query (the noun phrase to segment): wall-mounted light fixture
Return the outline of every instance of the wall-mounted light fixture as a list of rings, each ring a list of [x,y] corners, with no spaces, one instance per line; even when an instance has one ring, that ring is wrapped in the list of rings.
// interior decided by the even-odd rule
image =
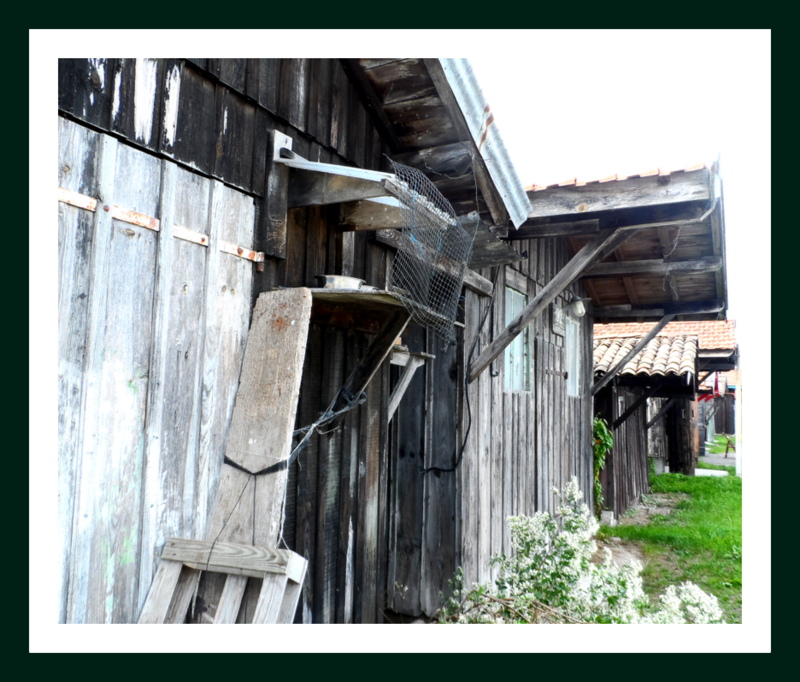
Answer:
[[[583,317],[586,313],[586,307],[584,302],[592,299],[588,298],[581,298],[572,292],[570,290],[571,302],[562,309],[574,317]]]

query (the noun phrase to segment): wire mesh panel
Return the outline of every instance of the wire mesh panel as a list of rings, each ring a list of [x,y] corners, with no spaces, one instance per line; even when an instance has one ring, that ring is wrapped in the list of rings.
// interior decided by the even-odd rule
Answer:
[[[473,238],[458,223],[453,208],[425,175],[416,169],[392,162],[396,178],[397,197],[401,203],[402,225],[398,249],[389,277],[388,289],[400,297],[415,322],[432,330],[446,342],[454,338],[453,328],[464,277],[471,253]]]

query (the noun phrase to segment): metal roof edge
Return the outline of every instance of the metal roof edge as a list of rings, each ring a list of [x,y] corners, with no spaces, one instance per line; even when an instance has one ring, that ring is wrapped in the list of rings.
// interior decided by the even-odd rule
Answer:
[[[443,58],[439,60],[448,83],[463,113],[473,140],[485,164],[515,228],[524,223],[532,209],[529,198],[512,162],[499,132],[492,113],[469,61],[463,58]]]

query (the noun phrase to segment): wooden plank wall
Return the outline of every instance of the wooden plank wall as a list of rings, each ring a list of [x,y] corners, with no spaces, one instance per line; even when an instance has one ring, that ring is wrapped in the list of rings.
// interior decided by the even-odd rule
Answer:
[[[61,358],[60,373],[60,500],[65,571],[61,619],[70,622],[135,622],[164,536],[203,537],[208,512],[213,502],[251,303],[261,291],[278,286],[316,286],[318,273],[350,274],[384,287],[387,253],[366,234],[339,233],[321,208],[291,211],[286,260],[267,257],[263,273],[254,273],[254,264],[134,226],[128,240],[117,237],[104,213],[88,217],[78,209],[60,205]],[[243,60],[233,59],[67,59],[59,61],[59,110],[64,115],[111,135],[105,144],[116,151],[101,156],[97,142],[81,147],[65,140],[59,165],[75,169],[62,185],[88,194],[115,197],[95,176],[105,171],[109,188],[119,189],[119,205],[146,197],[151,203],[126,206],[259,251],[264,241],[265,198],[270,132],[277,129],[293,137],[295,151],[309,160],[383,168],[385,147],[338,60],[286,59]],[[378,622],[386,600],[388,461],[386,410],[389,388],[388,365],[373,380],[366,404],[350,414],[339,432],[314,438],[291,470],[284,532],[286,543],[312,560],[298,615],[303,622]],[[370,341],[365,334],[315,325],[311,330],[297,425],[309,424],[324,410]],[[97,353],[86,345],[102,346],[91,324],[107,327],[106,336],[122,336],[134,329],[138,337],[122,359],[132,384],[125,406],[113,402],[120,389],[108,388],[108,406],[84,386]],[[89,434],[101,443],[125,440],[124,472],[134,472],[125,499],[112,500],[97,485],[119,479],[118,469],[86,471],[103,453],[84,453],[85,412],[108,431]],[[85,583],[99,551],[107,549],[97,520],[81,514],[87,506],[127,510],[113,525],[124,529],[123,551],[106,550],[116,573],[105,570],[96,585]],[[95,161],[119,156],[135,157],[142,170],[126,187],[114,181],[114,166]],[[100,419],[114,405],[131,423],[118,434],[112,419]],[[64,123],[76,137],[100,138],[86,127]],[[130,303],[130,310],[108,305],[109,295]],[[126,278],[114,276],[120,259]],[[76,499],[78,486],[87,500]]]
[[[614,511],[617,518],[631,507],[639,503],[642,493],[649,492],[648,442],[646,429],[647,417],[647,405],[643,405],[614,431],[614,446],[607,460],[607,467],[614,481],[608,481],[604,490],[605,508]],[[613,397],[614,420],[621,415],[641,394],[641,390],[618,387],[613,387]]]
[[[530,258],[511,267],[483,270],[482,275],[496,282],[496,295],[492,300],[465,289],[464,330],[458,337],[456,364],[439,348],[428,348],[438,357],[427,365],[425,380],[416,376],[395,416],[392,465],[393,485],[389,595],[389,606],[395,612],[410,616],[433,615],[442,602],[437,592],[448,593],[448,580],[456,566],[463,567],[466,584],[490,581],[494,576],[491,557],[511,551],[506,520],[507,516],[555,510],[554,487],[561,488],[575,475],[591,504],[592,463],[590,446],[592,405],[588,397],[592,323],[587,318],[582,325],[582,397],[566,396],[564,337],[553,333],[549,310],[530,324],[530,391],[505,391],[504,363],[501,358],[464,390],[463,377],[471,355],[476,356],[505,326],[505,285],[525,290],[531,300],[569,259],[564,244],[555,239],[526,242]],[[456,472],[420,475],[419,451],[427,462],[452,462],[453,444],[458,451],[466,438],[463,458]],[[436,406],[449,404],[461,394],[457,437],[449,439],[453,423],[441,424],[441,419],[454,417]],[[427,573],[426,556],[437,557],[442,570]],[[448,513],[455,520],[453,536],[448,534]],[[481,320],[491,302],[491,312],[482,327]],[[418,336],[411,336],[411,344],[422,344]],[[473,352],[472,343],[477,333],[479,341]]]
[[[327,208],[291,209],[285,259],[267,258],[261,274],[251,264],[193,243],[166,238],[174,223],[261,251],[265,236],[269,133],[277,129],[292,136],[296,153],[311,160],[383,169],[385,146],[338,60],[123,60],[66,60],[59,60],[59,108],[63,116],[84,122],[65,136],[59,165],[70,168],[63,185],[160,218],[169,226],[159,233],[115,223],[105,211],[87,216],[70,207],[60,207],[60,473],[63,550],[62,619],[67,622],[135,622],[164,536],[202,537],[215,490],[252,300],[262,291],[279,286],[315,286],[317,274],[349,274],[383,288],[391,255],[367,233],[341,233]],[[290,469],[284,530],[285,544],[310,560],[297,617],[298,622],[380,623],[385,609],[433,614],[456,565],[463,565],[468,582],[491,579],[490,557],[510,550],[506,516],[555,508],[552,490],[576,474],[588,498],[591,487],[590,402],[565,396],[564,339],[551,330],[550,309],[530,326],[531,390],[506,393],[501,361],[466,388],[472,422],[468,434],[463,378],[475,333],[480,333],[477,355],[505,326],[503,289],[507,278],[524,280],[531,299],[568,260],[565,243],[550,238],[518,244],[530,257],[498,273],[496,299],[487,324],[478,330],[488,299],[465,290],[464,329],[455,346],[444,350],[427,337],[413,341],[438,357],[418,373],[390,428],[385,415],[393,379],[388,363],[375,375],[365,404],[349,413],[338,431],[313,437]],[[325,409],[371,340],[366,333],[312,324],[297,415],[297,427],[311,423]],[[465,440],[464,460],[456,471],[415,477],[417,465],[447,467]],[[585,318],[583,368],[590,368],[591,321]]]
[[[249,320],[253,264],[212,247],[221,238],[249,248],[253,241],[254,208],[252,198],[70,121],[59,119],[59,186],[102,199],[95,213],[59,202],[59,484],[62,567],[60,622],[97,623],[137,622],[165,536],[202,537],[216,485]],[[115,219],[101,207],[115,205],[160,219],[160,232]],[[209,236],[210,247],[173,237],[175,224]]]

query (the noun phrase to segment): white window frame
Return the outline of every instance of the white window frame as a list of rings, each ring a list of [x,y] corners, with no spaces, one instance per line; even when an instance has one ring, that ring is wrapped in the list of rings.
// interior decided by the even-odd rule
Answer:
[[[568,314],[564,316],[565,318],[565,360],[567,375],[567,381],[566,390],[568,396],[580,396],[582,384],[581,379],[581,324],[579,320]]]
[[[526,326],[507,347],[504,352],[504,391],[530,391],[531,358],[528,327]],[[506,283],[504,294],[505,298],[505,322],[506,326],[516,318],[528,304],[528,294],[516,287]]]

